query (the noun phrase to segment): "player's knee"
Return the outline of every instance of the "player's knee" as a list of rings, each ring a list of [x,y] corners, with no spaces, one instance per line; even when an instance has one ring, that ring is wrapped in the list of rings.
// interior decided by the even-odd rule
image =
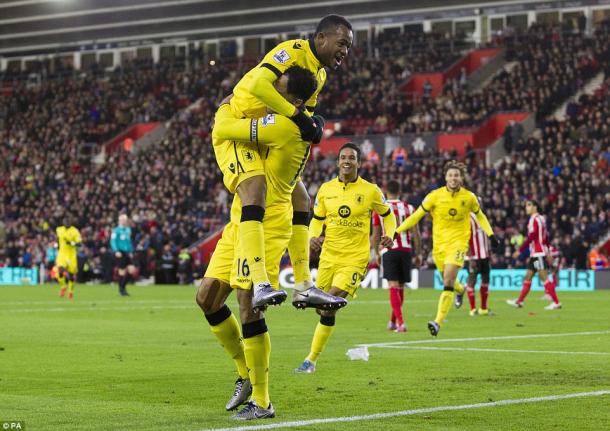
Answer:
[[[485,274],[482,274],[481,279],[483,284],[489,284],[490,278],[489,273]]]
[[[241,222],[250,221],[257,221],[262,222],[265,214],[265,208],[261,206],[255,205],[246,205],[242,207]]]
[[[298,211],[308,211],[311,206],[311,198],[307,192],[304,188],[295,188],[293,192],[292,197],[293,208]]]
[[[197,291],[196,297],[196,301],[200,308],[207,314],[216,312],[220,306],[215,306],[216,295],[217,285],[219,285],[219,281],[211,278],[204,278],[201,283]],[[224,304],[220,304],[221,307]]]
[[[472,293],[475,291],[474,286],[468,285],[466,288],[467,292]]]
[[[242,334],[244,339],[251,338],[264,333],[268,331],[268,329],[264,318],[255,321],[242,324]]]
[[[223,322],[231,316],[231,311],[227,305],[225,304],[218,310],[212,313],[204,313],[206,319],[211,326],[216,326]]]
[[[325,315],[323,313],[320,317],[320,324],[327,326],[334,326],[336,321],[336,316],[334,315]]]
[[[239,196],[243,206],[254,205],[264,207],[265,203],[267,189],[266,182],[266,177],[263,175],[258,175],[242,181],[237,188],[237,192]]]
[[[301,225],[308,226],[309,224],[309,212],[301,211],[294,211],[293,214],[292,224],[295,225]]]

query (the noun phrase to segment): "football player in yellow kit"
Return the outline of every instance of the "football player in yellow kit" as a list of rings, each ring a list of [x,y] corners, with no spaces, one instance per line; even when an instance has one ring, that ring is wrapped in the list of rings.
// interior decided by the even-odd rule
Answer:
[[[326,68],[337,69],[347,55],[353,40],[352,25],[344,18],[337,15],[329,15],[320,21],[312,38],[291,40],[281,43],[269,52],[258,65],[249,71],[236,85],[233,91],[234,96],[230,101],[230,110],[235,119],[265,117],[268,107],[273,113],[290,118],[299,128],[304,141],[316,143],[320,141],[323,127],[311,118],[305,111],[313,112],[317,102],[317,97],[326,80]],[[265,215],[265,196],[266,190],[265,167],[256,143],[225,140],[217,134],[213,135],[213,145],[217,161],[222,172],[225,185],[231,193],[237,193],[242,203],[239,236],[254,287],[253,307],[282,303],[287,298],[286,292],[271,286],[266,270],[263,219]],[[340,308],[341,304],[337,303],[333,298],[313,286],[309,269],[309,249],[307,225],[310,206],[310,200],[305,187],[298,178],[292,197],[293,206],[292,235],[288,248],[295,273],[295,291],[292,304],[299,307],[308,306],[319,308]],[[273,84],[290,66],[299,66],[313,72],[318,84],[316,90],[299,109],[279,94]]]
[[[58,253],[56,263],[58,270],[58,279],[60,286],[60,291],[59,296],[64,297],[66,290],[68,290],[68,298],[73,300],[74,294],[74,286],[78,269],[77,264],[77,247],[82,241],[81,235],[79,231],[73,224],[73,218],[69,215],[65,217],[64,224],[56,228],[56,232],[58,243]]]
[[[226,410],[232,410],[247,402],[246,406],[233,417],[239,420],[249,420],[275,417],[275,411],[270,401],[268,382],[270,351],[270,338],[262,311],[264,307],[253,307],[252,281],[250,264],[245,259],[238,234],[243,207],[237,194],[231,208],[231,219],[217,245],[197,295],[197,300],[215,336],[235,363],[238,374],[234,393],[226,406]],[[234,119],[226,99],[216,113],[214,131],[216,138],[241,142],[251,142],[261,147],[257,154],[263,158],[266,174],[266,214],[263,220],[266,258],[266,270],[272,283],[278,283],[280,261],[291,239],[292,205],[291,198],[293,190],[309,156],[311,144],[302,138],[298,126],[288,118],[273,113],[257,119]],[[313,74],[304,68],[294,66],[287,69],[274,84],[276,89],[295,105],[299,106],[310,97],[317,85]],[[236,318],[226,304],[226,299],[235,289],[240,308],[241,330]]]
[[[348,294],[354,296],[366,271],[371,249],[370,235],[371,217],[373,211],[382,217],[385,235],[379,240],[383,247],[391,247],[396,226],[396,218],[378,186],[359,177],[358,172],[361,162],[361,149],[352,143],[345,143],[340,150],[337,163],[339,171],[338,177],[322,184],[317,194],[310,229],[312,250],[321,250],[317,281],[317,285],[332,295],[345,298]],[[320,315],[320,320],[315,329],[310,352],[302,364],[293,371],[299,373],[311,373],[315,371],[316,362],[327,343],[334,330],[336,310],[317,310]],[[321,236],[325,225],[325,237]]]
[[[435,189],[426,196],[419,208],[396,229],[396,233],[401,233],[415,226],[427,212],[431,215],[433,220],[433,259],[438,270],[442,273],[444,289],[439,299],[437,314],[434,320],[428,322],[428,328],[432,336],[436,336],[453,303],[454,290],[463,295],[464,289],[457,279],[458,270],[463,267],[465,257],[468,251],[471,231],[470,222],[470,212],[474,213],[480,226],[489,237],[492,246],[495,250],[499,246],[499,241],[494,235],[488,219],[482,211],[475,195],[470,191],[463,187],[466,171],[465,165],[455,161],[449,161],[444,168],[446,186]]]

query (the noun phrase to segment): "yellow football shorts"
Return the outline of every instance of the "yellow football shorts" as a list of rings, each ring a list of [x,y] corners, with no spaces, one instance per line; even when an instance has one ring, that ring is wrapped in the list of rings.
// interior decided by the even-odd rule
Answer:
[[[317,287],[327,292],[334,286],[346,292],[354,298],[356,290],[358,289],[366,271],[366,266],[352,265],[347,265],[343,263],[331,262],[325,259],[321,259],[318,268],[316,283]]]
[[[213,254],[204,277],[215,278],[230,284],[234,288],[249,290],[252,286],[248,262],[241,252],[238,235],[239,224],[231,222],[226,226]],[[265,243],[265,259],[267,275],[272,286],[277,289],[279,285],[279,268],[281,259],[287,248],[292,234],[292,206],[268,207],[266,211],[263,223]]]
[[[72,256],[68,256],[60,254],[57,255],[56,265],[59,269],[60,267],[66,269],[69,273],[73,274],[77,274],[77,259],[76,255]]]
[[[465,258],[467,255],[469,247],[468,243],[464,244],[451,244],[445,247],[433,248],[433,260],[438,270],[442,272],[445,265],[451,264],[459,267],[463,267]]]
[[[254,176],[265,175],[264,169],[264,165],[259,153],[257,144],[253,143],[219,140],[212,138],[213,148],[215,154],[216,160],[223,175],[223,181],[226,188],[234,195],[238,185],[245,180]],[[220,107],[216,114],[216,118],[224,116],[232,116],[232,112],[229,105],[225,104]]]

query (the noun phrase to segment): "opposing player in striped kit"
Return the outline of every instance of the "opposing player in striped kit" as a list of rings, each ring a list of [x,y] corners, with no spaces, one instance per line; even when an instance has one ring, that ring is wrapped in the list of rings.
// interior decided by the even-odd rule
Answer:
[[[374,212],[373,217],[373,248],[377,262],[381,264],[383,278],[388,281],[391,310],[391,317],[387,329],[396,332],[407,332],[407,327],[403,319],[402,307],[404,300],[404,284],[411,281],[412,258],[415,257],[415,264],[418,265],[421,254],[421,238],[417,226],[395,236],[392,248],[380,250],[380,240],[384,233],[383,224],[379,215]],[[415,210],[414,206],[399,200],[400,186],[397,181],[392,180],[387,183],[387,202],[399,223],[404,222]],[[411,254],[415,247],[415,255]]]
[[[519,250],[515,251],[513,257],[516,258],[529,247],[529,258],[528,269],[525,276],[521,292],[516,300],[507,300],[507,304],[518,308],[522,308],[525,299],[530,291],[533,277],[537,273],[544,286],[545,292],[549,294],[553,302],[544,308],[547,310],[555,310],[561,308],[561,304],[558,299],[555,289],[555,283],[548,277],[549,263],[549,247],[548,234],[545,217],[539,213],[539,205],[537,201],[530,199],[525,201],[525,208],[526,214],[530,216],[528,223],[528,234],[527,238],[521,246]]]
[[[490,249],[488,237],[478,223],[475,215],[471,213],[470,218],[471,232],[469,252],[467,258],[468,262],[468,276],[466,288],[466,293],[468,297],[470,308],[469,312],[470,316],[489,314],[488,305],[488,298],[490,274]],[[476,308],[475,289],[476,284],[479,273],[481,276],[480,293],[481,303],[479,309]],[[460,308],[463,301],[463,295],[456,295],[455,308]]]

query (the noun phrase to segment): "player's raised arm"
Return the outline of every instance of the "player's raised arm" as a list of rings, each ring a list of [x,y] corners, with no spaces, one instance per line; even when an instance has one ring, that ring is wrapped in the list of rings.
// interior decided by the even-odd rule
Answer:
[[[272,65],[265,63],[254,71],[253,78],[249,87],[250,93],[266,105],[273,111],[281,115],[288,117],[292,117],[298,114],[299,110],[295,106],[289,102],[279,93],[274,85],[275,81],[282,75],[283,71]]]
[[[401,233],[406,231],[412,228],[417,225],[417,224],[421,219],[426,214],[427,210],[423,208],[423,205],[420,205],[417,210],[406,219],[401,225],[396,228],[396,233]]]

